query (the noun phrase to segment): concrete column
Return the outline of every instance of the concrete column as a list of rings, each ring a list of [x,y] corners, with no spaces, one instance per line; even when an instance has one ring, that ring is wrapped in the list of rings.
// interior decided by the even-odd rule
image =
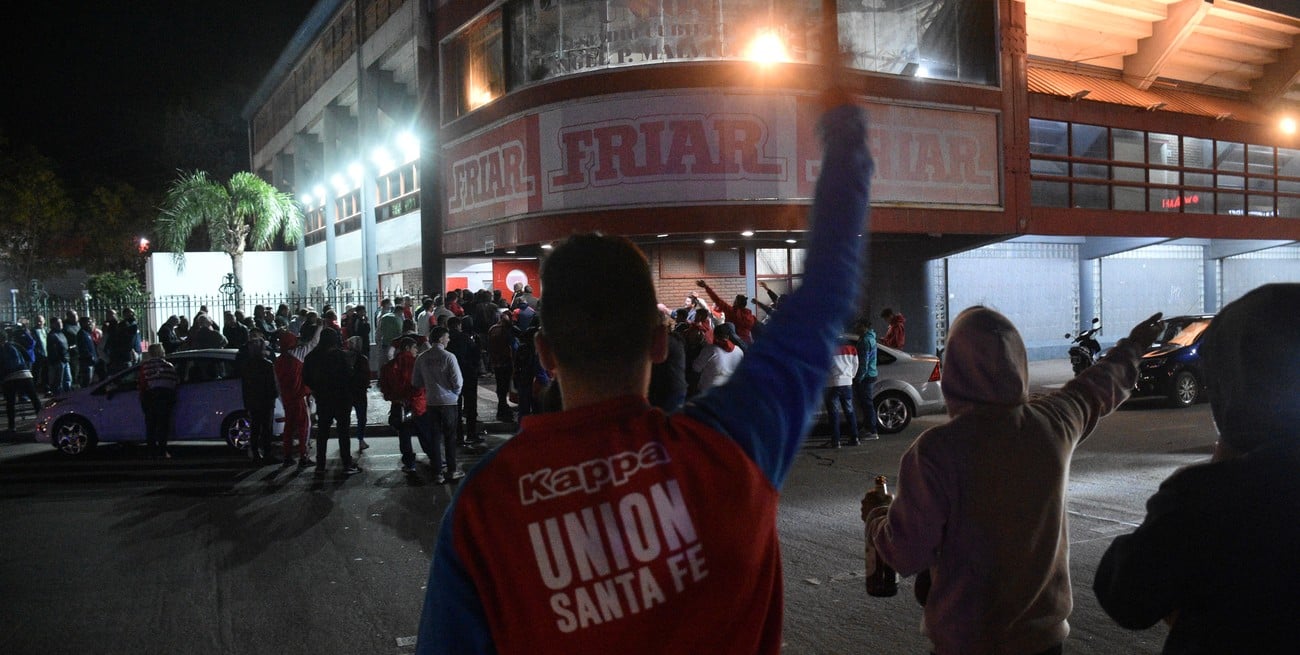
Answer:
[[[321,170],[321,163],[318,156],[319,143],[310,134],[298,133],[294,135],[294,153],[293,162],[295,194],[311,193],[311,185],[323,181],[312,179],[311,172]],[[297,245],[295,294],[306,297],[310,290],[310,282],[306,273],[305,239],[300,239]]]
[[[1079,296],[1077,305],[1078,317],[1078,325],[1073,326],[1076,331],[1090,329],[1092,319],[1101,313],[1101,290],[1097,284],[1093,272],[1098,264],[1098,260],[1081,257],[1078,261]]]
[[[446,256],[443,243],[443,233],[445,225],[443,194],[441,190],[441,166],[439,129],[441,112],[441,100],[438,78],[440,60],[437,47],[427,36],[438,33],[435,12],[420,11],[416,33],[419,39],[417,50],[417,74],[421,100],[420,115],[425,117],[420,124],[425,134],[419,135],[421,146],[420,168],[421,245],[422,283],[425,293],[440,292],[445,285],[446,271]]]
[[[379,112],[378,99],[379,81],[363,62],[362,49],[358,43],[356,58],[357,62],[358,110],[355,151],[361,160],[364,171],[359,194],[361,214],[360,236],[362,247],[362,292],[368,294],[378,293],[378,284],[375,208],[376,200],[376,171],[368,161],[368,154],[377,142]],[[361,13],[361,3],[356,3],[356,12]],[[358,25],[362,24],[358,15]]]
[[[338,217],[336,198],[337,192],[328,181],[332,171],[340,171],[345,166],[339,144],[339,134],[342,126],[347,119],[345,110],[332,106],[324,111],[322,122],[323,145],[322,168],[324,176],[323,182],[328,190],[329,197],[325,205],[326,282],[337,277],[337,265],[335,223]]]
[[[1202,311],[1209,313],[1217,313],[1220,308],[1219,290],[1220,260],[1214,257],[1209,253],[1210,248],[1202,249],[1206,254],[1203,263],[1203,304]]]

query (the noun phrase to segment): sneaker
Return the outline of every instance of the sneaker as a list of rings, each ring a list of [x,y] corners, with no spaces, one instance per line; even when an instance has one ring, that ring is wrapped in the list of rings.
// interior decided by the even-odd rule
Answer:
[[[344,474],[349,476],[363,472],[362,470],[356,463],[351,463],[343,469]]]
[[[369,448],[370,447],[368,443],[363,439],[359,440],[360,444],[359,445],[359,450],[365,450]]]
[[[823,443],[820,447],[824,449],[841,449],[841,444],[836,441],[830,441]]]
[[[861,436],[861,441],[870,441],[879,439],[879,434],[872,432],[874,433],[867,433]]]
[[[440,485],[445,484],[449,481],[445,475],[440,474],[434,478],[434,483]]]
[[[413,463],[402,464],[401,471],[407,473],[416,473],[417,469],[416,464],[412,462]]]
[[[306,456],[301,456],[298,461],[298,468],[305,468],[313,465],[316,463],[311,458]],[[323,469],[323,466],[319,467]]]
[[[450,475],[450,480],[452,481],[459,480],[465,477],[465,473],[461,470],[457,470]]]

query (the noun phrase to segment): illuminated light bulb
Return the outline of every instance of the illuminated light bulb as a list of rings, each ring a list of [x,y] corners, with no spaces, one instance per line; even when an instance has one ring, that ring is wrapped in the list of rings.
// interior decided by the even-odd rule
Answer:
[[[397,147],[401,151],[403,158],[402,163],[408,163],[419,158],[420,154],[420,143],[415,134],[409,131],[403,131],[397,135],[396,139]]]
[[[786,62],[790,61],[786,48],[778,35],[770,30],[761,30],[745,50],[745,58],[764,66],[769,66],[775,63]]]
[[[703,242],[707,245],[712,245],[717,242],[714,239],[710,238],[706,238]]]
[[[746,230],[742,232],[741,231],[741,236],[746,237],[751,237],[755,235],[754,231],[750,230]]]
[[[1297,122],[1294,118],[1286,117],[1281,120],[1280,128],[1283,133],[1291,136],[1297,132]]]

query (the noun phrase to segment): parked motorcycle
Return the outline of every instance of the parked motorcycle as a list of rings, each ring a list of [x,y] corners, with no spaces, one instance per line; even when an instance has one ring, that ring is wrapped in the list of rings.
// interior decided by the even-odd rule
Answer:
[[[1068,353],[1072,366],[1074,374],[1077,375],[1085,369],[1094,364],[1100,353],[1101,347],[1095,336],[1101,329],[1099,317],[1091,320],[1092,327],[1088,330],[1084,331],[1073,337]],[[1072,334],[1066,333],[1065,338],[1070,339]]]

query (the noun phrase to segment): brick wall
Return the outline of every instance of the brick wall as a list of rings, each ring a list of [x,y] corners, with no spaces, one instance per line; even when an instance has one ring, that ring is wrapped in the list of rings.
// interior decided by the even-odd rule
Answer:
[[[697,278],[655,278],[658,301],[671,309],[675,309],[684,305],[685,300],[690,292],[694,291],[702,298],[709,302],[704,290],[696,286],[695,282]],[[711,288],[724,300],[729,303],[733,301],[736,295],[745,293],[745,277],[729,277],[727,278],[704,278]]]

